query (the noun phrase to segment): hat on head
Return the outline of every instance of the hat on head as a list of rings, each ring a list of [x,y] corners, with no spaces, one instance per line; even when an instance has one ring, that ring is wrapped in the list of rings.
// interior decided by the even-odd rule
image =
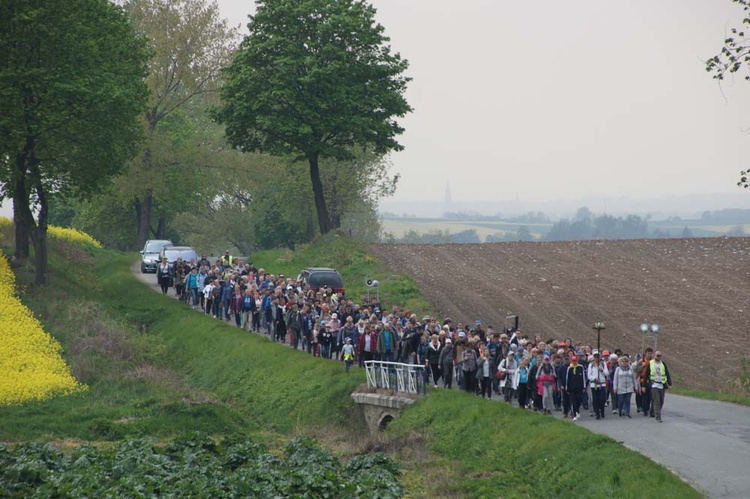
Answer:
[[[464,331],[460,331],[458,334],[459,337],[461,338],[465,337],[465,333]]]
[[[570,358],[571,361],[577,361],[578,359],[579,358],[575,355],[571,355]]]
[[[610,356],[610,352],[608,350],[604,350],[603,349],[602,356]]]
[[[596,349],[595,348],[592,352],[592,355],[598,355],[600,354],[598,350]]]
[[[475,320],[474,323],[476,325],[481,325],[481,321],[479,320]]]
[[[346,342],[351,342],[351,338],[349,337],[347,337],[345,341]]]
[[[514,343],[510,345],[510,349],[513,350],[517,350],[518,348],[518,346]]]
[[[337,313],[333,313],[331,317],[333,319],[337,319],[338,317]]]
[[[611,354],[610,358],[612,359],[610,360],[614,360],[613,361],[618,359],[619,358],[617,354]]]
[[[449,338],[448,337],[445,341],[446,344],[451,344],[452,342],[453,341]]]
[[[545,359],[543,360],[549,360],[550,358],[551,357],[547,354],[545,354],[543,358]]]

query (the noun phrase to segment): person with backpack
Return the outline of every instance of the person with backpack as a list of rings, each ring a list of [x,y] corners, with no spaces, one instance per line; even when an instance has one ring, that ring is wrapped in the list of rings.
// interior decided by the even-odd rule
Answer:
[[[593,360],[589,363],[587,373],[591,388],[592,396],[593,409],[597,420],[605,418],[605,406],[607,398],[607,389],[606,384],[608,379],[609,373],[605,363],[601,358],[598,350],[593,350]]]

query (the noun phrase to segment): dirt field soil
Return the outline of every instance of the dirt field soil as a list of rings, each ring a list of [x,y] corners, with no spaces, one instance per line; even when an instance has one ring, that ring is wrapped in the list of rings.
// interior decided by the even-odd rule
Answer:
[[[661,325],[658,344],[678,386],[705,389],[728,388],[739,372],[739,359],[750,358],[750,263],[750,238],[696,238],[682,239],[623,241],[592,241],[545,243],[506,243],[470,245],[371,245],[370,252],[393,269],[413,277],[429,301],[440,313],[465,323],[481,319],[485,325],[501,326],[507,314],[519,314],[524,334],[560,339],[568,336],[596,345],[596,332],[591,328],[596,321],[605,321],[607,329],[602,332],[602,347],[634,353],[640,350],[642,338],[638,325],[647,321]]]

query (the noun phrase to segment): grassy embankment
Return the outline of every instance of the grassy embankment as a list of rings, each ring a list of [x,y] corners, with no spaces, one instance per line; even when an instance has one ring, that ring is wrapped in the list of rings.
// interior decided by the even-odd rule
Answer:
[[[369,438],[352,430],[350,392],[365,379],[360,371],[346,377],[340,364],[313,358],[195,313],[139,284],[129,271],[134,257],[90,248],[85,251],[68,243],[56,242],[51,245],[51,285],[45,289],[24,288],[23,301],[38,314],[48,331],[60,340],[77,377],[89,385],[89,390],[78,395],[23,406],[0,408],[0,436],[4,441],[45,440],[99,441],[146,435],[163,441],[197,429],[216,436],[236,432],[259,436],[278,448],[294,433],[315,434],[344,457],[377,449],[391,450],[404,467],[406,492],[412,496],[511,497],[548,496],[641,496],[644,489],[661,497],[696,497],[697,493],[665,469],[612,440],[576,426],[456,392],[433,392],[392,424],[392,429],[380,438]],[[358,245],[332,236],[295,253],[272,252],[255,255],[256,264],[290,276],[306,265],[331,265],[341,269],[352,297],[366,293],[365,277],[379,278],[383,303],[402,303],[418,312],[427,307],[410,279],[388,275]],[[14,268],[22,287],[31,277],[27,267]]]

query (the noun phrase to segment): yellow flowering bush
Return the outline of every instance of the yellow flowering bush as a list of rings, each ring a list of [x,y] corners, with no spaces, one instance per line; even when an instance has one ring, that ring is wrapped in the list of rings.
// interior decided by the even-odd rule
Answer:
[[[62,357],[60,344],[44,331],[42,325],[28,308],[24,306],[15,293],[14,276],[6,258],[0,252],[0,405],[15,405],[31,401],[43,400],[55,395],[66,395],[86,389],[85,385],[78,383],[72,375],[68,366]]]
[[[64,240],[74,243],[80,244],[81,243],[91,245],[98,248],[103,248],[102,244],[90,235],[82,231],[72,228],[65,228],[54,226],[48,226],[48,235],[53,238]],[[6,217],[0,217],[0,231],[13,226],[13,221]]]
[[[49,236],[58,239],[66,240],[73,243],[80,243],[89,244],[95,247],[99,248],[103,247],[101,243],[88,234],[73,228],[64,228],[53,226],[49,226],[48,231]]]

